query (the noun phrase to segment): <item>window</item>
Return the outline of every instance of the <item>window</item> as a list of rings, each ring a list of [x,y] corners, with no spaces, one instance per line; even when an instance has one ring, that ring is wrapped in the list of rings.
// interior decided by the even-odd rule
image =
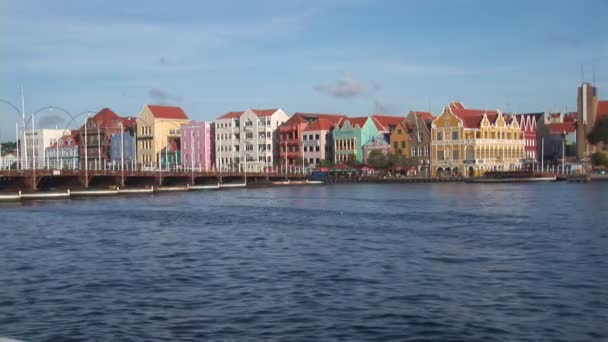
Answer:
[[[438,142],[439,141],[443,140],[443,133],[438,131],[436,134]]]
[[[402,133],[401,129],[397,129],[397,133],[398,135],[402,134]]]
[[[458,140],[459,138],[459,136],[458,131],[453,131],[452,134],[452,140]]]
[[[401,148],[406,148],[406,141],[402,141],[401,144]]]
[[[444,151],[437,151],[437,158],[438,160],[442,160],[446,159],[444,157]]]
[[[460,159],[459,154],[459,150],[455,149],[457,150],[453,150],[452,155],[453,160],[456,161]]]
[[[397,149],[399,146],[398,142],[396,140],[393,144],[395,149]]]
[[[318,146],[316,146],[315,149],[316,152],[319,152],[320,151],[320,147]]]
[[[320,134],[316,134],[315,137],[316,140],[319,140],[320,138]]]
[[[307,137],[307,135],[303,135],[303,140],[307,140],[308,135]]]

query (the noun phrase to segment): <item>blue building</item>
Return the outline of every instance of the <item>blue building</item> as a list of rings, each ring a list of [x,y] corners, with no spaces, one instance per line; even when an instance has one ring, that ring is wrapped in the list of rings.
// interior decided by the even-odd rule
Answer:
[[[122,153],[124,153],[124,159],[125,163],[130,163],[136,159],[135,144],[135,139],[133,134],[129,131],[124,131],[126,132],[112,134],[110,138],[110,161],[120,163],[121,159],[121,143],[123,146]]]

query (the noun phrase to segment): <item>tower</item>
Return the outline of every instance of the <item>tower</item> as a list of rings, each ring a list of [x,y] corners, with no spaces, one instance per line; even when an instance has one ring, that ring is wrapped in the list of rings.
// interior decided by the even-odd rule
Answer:
[[[576,133],[577,157],[580,161],[586,159],[590,154],[594,152],[594,146],[588,143],[587,136],[594,126],[597,113],[597,106],[598,102],[597,93],[597,88],[586,82],[585,82],[578,88],[577,105],[577,128]]]

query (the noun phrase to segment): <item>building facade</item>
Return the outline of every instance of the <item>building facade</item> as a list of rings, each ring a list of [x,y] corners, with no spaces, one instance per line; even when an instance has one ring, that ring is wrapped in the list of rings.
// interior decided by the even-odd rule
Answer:
[[[423,175],[430,176],[430,170],[431,132],[431,124],[435,117],[429,112],[411,111],[409,114],[407,120],[410,128],[409,135],[409,156],[418,160],[418,171]]]
[[[371,138],[372,139],[363,146],[363,155],[364,155],[363,159],[364,163],[368,162],[370,154],[374,151],[378,151],[385,156],[388,156],[389,151],[391,147],[387,138],[388,134],[381,133]]]
[[[6,170],[11,169],[17,169],[18,165],[18,159],[13,153],[9,153],[4,155],[0,156],[0,169]]]
[[[356,118],[348,118],[341,122],[341,124],[334,128],[333,132],[334,156],[334,163],[339,164],[349,162],[351,159],[359,163],[363,163],[363,146],[379,133],[377,128],[370,117],[358,117]]]
[[[25,131],[26,147],[25,151],[21,145],[19,149],[20,157],[25,168],[30,169],[34,167],[38,169],[48,168],[47,161],[48,159],[46,153],[48,147],[54,145],[63,136],[70,133],[70,130],[60,129],[37,129],[33,131]],[[25,160],[27,160],[27,164],[26,166]]]
[[[215,149],[214,145],[215,139],[213,128],[213,123],[205,121],[201,122],[192,121],[181,126],[181,158],[182,166],[186,169],[192,169],[208,171],[212,170],[215,159],[214,155]]]
[[[48,159],[47,163],[50,169],[67,169],[74,170],[79,168],[79,142],[80,136],[78,130],[72,130],[69,135],[65,135],[58,139],[58,142],[47,148],[46,154]]]
[[[313,167],[330,154],[330,149],[327,145],[329,138],[327,130],[333,125],[343,120],[346,116],[338,114],[298,113],[293,114],[279,129],[280,145],[280,157],[282,165],[286,167],[294,167],[311,166]]]
[[[518,114],[514,115],[514,119],[518,121],[520,128],[523,131],[525,148],[524,162],[531,163],[535,163],[537,160],[538,151],[537,140],[538,135],[537,130],[537,123],[542,116],[542,113],[532,113],[528,114]]]
[[[119,164],[124,161],[125,165],[133,165],[136,161],[136,149],[135,134],[134,129],[128,129],[123,132],[113,133],[110,138],[110,160],[114,165]]]
[[[262,172],[271,168],[274,164],[279,162],[279,135],[278,128],[290,117],[281,109],[249,109],[242,112],[228,112],[215,120],[215,156],[217,168],[223,171],[235,171]]]
[[[397,126],[390,135],[390,154],[403,156],[404,157],[410,157],[410,134],[411,128],[406,120],[402,120]]]
[[[145,167],[158,167],[161,163],[161,151],[173,141],[178,141],[180,138],[182,124],[186,124],[190,121],[187,115],[180,107],[153,105],[144,105],[137,119],[137,162]]]
[[[308,125],[307,127],[303,129],[302,137],[303,141],[303,157],[308,167],[317,167],[322,161],[333,162],[334,158],[333,129],[347,117],[343,116],[334,120],[325,118],[321,118]]]
[[[467,109],[459,102],[454,102],[444,108],[441,114],[431,123],[431,165],[434,176],[453,175],[480,176],[487,171],[504,171],[521,169],[525,153],[524,149],[525,145],[524,137],[517,121],[499,111],[487,111],[471,109]]]
[[[97,168],[99,169],[107,167],[112,160],[111,155],[111,140],[114,135],[129,130],[133,131],[136,123],[135,117],[121,117],[108,108],[104,108],[86,120],[84,125],[79,129],[79,145],[80,167],[84,169],[84,163],[87,163],[89,168]]]

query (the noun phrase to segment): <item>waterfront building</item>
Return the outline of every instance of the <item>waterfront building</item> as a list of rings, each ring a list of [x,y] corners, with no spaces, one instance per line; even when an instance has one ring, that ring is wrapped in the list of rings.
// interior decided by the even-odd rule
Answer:
[[[577,103],[577,125],[576,140],[577,158],[582,161],[588,161],[591,154],[600,150],[601,147],[591,145],[588,141],[587,137],[598,120],[608,115],[608,100],[602,101],[598,100],[597,88],[585,82],[578,88]]]
[[[79,152],[81,168],[84,168],[84,162],[88,163],[90,168],[104,168],[112,160],[111,155],[111,141],[113,135],[130,130],[134,130],[136,122],[135,117],[121,117],[109,108],[104,108],[93,116],[88,118],[83,126],[79,130]],[[85,148],[87,152],[85,155]]]
[[[367,163],[369,159],[370,154],[374,151],[378,151],[387,157],[391,146],[388,139],[388,134],[381,133],[373,137],[372,137],[370,141],[366,143],[363,147],[363,154],[364,156],[363,161]]]
[[[335,114],[301,113],[297,112],[279,127],[280,149],[279,147],[281,164],[286,167],[300,167],[305,166],[314,167],[322,160],[326,160],[333,154],[331,142],[330,132],[331,128],[346,118],[346,115]]]
[[[372,137],[376,136],[379,132],[371,117],[356,117],[354,118],[348,118],[344,120],[334,128],[333,132],[334,156],[334,163],[345,163],[350,160],[363,163],[363,146],[370,141]]]
[[[525,144],[524,137],[517,120],[497,110],[491,111],[465,108],[461,102],[453,102],[444,107],[441,114],[431,123],[431,162],[433,175],[440,176],[447,174],[464,174],[468,176],[477,176],[491,170],[515,170],[521,168]]]
[[[514,114],[514,119],[518,121],[521,131],[523,132],[524,138],[525,151],[524,156],[524,163],[535,163],[537,159],[538,148],[537,145],[537,140],[538,136],[537,129],[538,124],[537,123],[541,117],[543,117],[542,113],[526,113],[522,114]]]
[[[120,165],[121,162],[124,161],[125,165],[132,165],[136,160],[136,152],[135,131],[136,127],[133,126],[129,129],[125,129],[125,131],[112,134],[110,140],[110,159],[114,165]]]
[[[181,126],[181,160],[182,166],[186,169],[193,169],[208,171],[212,170],[215,159],[214,155],[215,149],[214,147],[215,137],[213,129],[214,124],[206,121],[200,122],[192,121]]]
[[[60,138],[66,134],[69,134],[70,131],[65,129],[49,129],[43,128],[41,129],[37,129],[33,131],[29,130],[25,132],[26,145],[27,149],[21,148],[25,145],[21,145],[19,149],[20,155],[23,163],[26,159],[28,165],[23,164],[25,168],[29,169],[34,166],[38,169],[47,168],[47,157],[46,153],[47,147],[51,146],[57,142]],[[32,156],[35,156],[35,165]],[[24,158],[26,154],[28,158]]]
[[[362,117],[348,118],[342,121],[333,129],[334,159],[334,163],[345,163],[350,160],[362,163],[364,159],[363,146],[379,134],[390,134],[404,118],[402,117],[373,114],[366,117]]]
[[[145,167],[157,167],[161,162],[161,153],[170,142],[180,139],[181,125],[189,122],[188,117],[182,108],[173,106],[149,105],[144,105],[137,119],[137,161]]]
[[[55,169],[69,169],[74,170],[79,168],[79,142],[80,136],[78,130],[73,130],[69,133],[59,138],[56,143],[46,149],[47,161],[48,168]]]
[[[17,168],[18,158],[12,153],[8,153],[0,156],[0,169],[6,170],[9,169],[15,169]]]
[[[304,149],[303,154],[305,162],[307,163],[309,167],[317,167],[323,161],[333,162],[334,158],[333,129],[343,121],[347,116],[340,116],[339,118],[329,119],[325,118],[321,118],[306,126],[303,130],[303,141]]]
[[[577,126],[576,122],[562,115],[560,121],[551,121],[547,124],[545,120],[540,120],[537,129],[539,145],[539,150],[543,157],[542,160],[546,163],[555,163],[563,157],[576,157],[577,147],[576,149],[577,137]]]
[[[181,163],[180,138],[173,138],[169,137],[169,140],[167,144],[159,153],[160,167],[164,170],[176,170]]]
[[[390,154],[403,156],[404,157],[410,157],[410,131],[412,131],[412,128],[407,120],[405,119],[398,123],[397,127],[390,134],[390,148],[389,150]]]
[[[288,115],[281,109],[249,109],[244,111],[230,112],[223,115],[215,120],[215,150],[216,168],[225,171],[238,171],[261,172],[271,168],[274,164],[279,162],[279,134],[278,127],[289,119]]]
[[[409,157],[418,159],[418,171],[423,175],[430,176],[430,166],[431,136],[431,124],[435,117],[430,112],[418,111],[410,111],[410,112],[407,118],[408,126],[411,128],[409,132]]]

